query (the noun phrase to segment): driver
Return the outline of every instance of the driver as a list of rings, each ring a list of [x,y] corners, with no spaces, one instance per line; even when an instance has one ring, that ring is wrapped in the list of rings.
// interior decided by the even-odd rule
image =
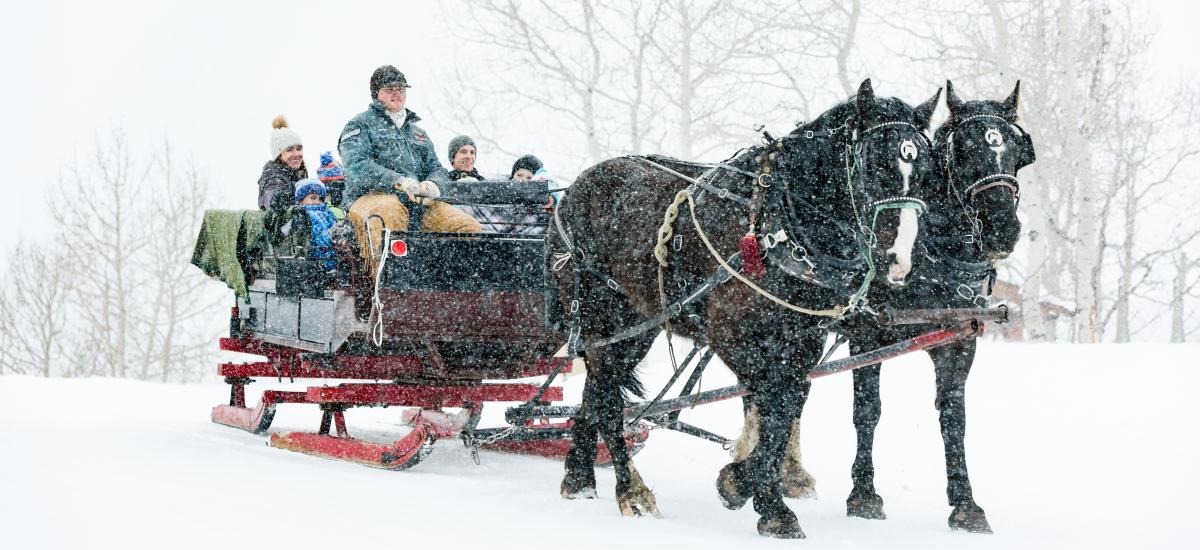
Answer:
[[[373,257],[367,245],[365,224],[370,226],[371,243],[379,244],[382,230],[378,223],[363,224],[373,216],[379,216],[391,231],[403,231],[408,229],[410,207],[424,207],[420,229],[424,231],[475,233],[481,232],[480,224],[471,216],[444,202],[433,200],[441,195],[438,183],[448,182],[447,173],[438,160],[431,140],[426,132],[415,124],[421,119],[406,106],[408,84],[404,75],[392,65],[379,67],[370,78],[370,90],[373,100],[368,109],[350,120],[340,135],[338,148],[346,169],[347,185],[342,205],[348,207],[348,218],[354,226],[365,257],[373,265]]]

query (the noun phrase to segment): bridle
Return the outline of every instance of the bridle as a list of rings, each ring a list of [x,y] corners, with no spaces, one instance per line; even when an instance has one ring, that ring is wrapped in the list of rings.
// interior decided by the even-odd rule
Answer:
[[[1022,135],[1016,144],[1019,164],[1021,155],[1026,155],[1026,149],[1031,147],[1028,140],[1028,134],[1018,125],[999,115],[983,114],[969,116],[955,123],[954,129],[949,132],[946,139],[945,169],[949,186],[963,204],[971,203],[979,193],[999,186],[1008,189],[1015,203],[1019,204],[1020,194],[1020,182],[1015,173],[996,172],[979,178],[965,187],[960,191],[955,185],[956,177],[954,173],[955,159],[955,136],[958,129],[963,125],[972,121],[988,119],[997,120],[1016,129]]]
[[[1019,206],[1020,194],[1020,182],[1016,174],[1021,168],[1033,162],[1035,158],[1032,141],[1028,133],[1016,123],[1005,117],[991,114],[979,114],[966,117],[954,123],[945,138],[945,143],[936,144],[946,148],[940,156],[949,192],[959,203],[970,229],[970,235],[967,242],[974,244],[982,250],[982,221],[979,216],[979,211],[973,204],[980,192],[999,187],[1007,189],[1015,207]],[[1018,133],[1016,140],[1009,140],[1009,144],[1016,147],[1016,162],[1012,174],[1001,172],[984,175],[960,189],[957,184],[959,179],[955,173],[955,135],[962,125],[981,120],[993,120],[1009,126]],[[991,145],[985,134],[985,140]]]
[[[885,210],[894,209],[915,209],[919,217],[928,210],[926,203],[917,197],[902,195],[894,195],[881,198],[865,203],[863,211],[858,209],[855,199],[856,191],[866,197],[865,174],[863,168],[867,154],[866,141],[865,137],[874,131],[891,128],[911,128],[927,145],[928,150],[932,150],[932,145],[926,135],[916,125],[901,121],[889,121],[871,126],[859,132],[852,132],[849,140],[846,144],[846,183],[848,192],[860,231],[866,239],[868,247],[873,247],[876,241],[875,228],[879,214]],[[869,225],[862,220],[865,215],[869,219]],[[852,123],[848,120],[842,127],[848,126]]]
[[[894,195],[875,199],[867,192],[865,181],[867,175],[863,169],[869,150],[865,145],[867,135],[879,130],[894,128],[911,128],[927,146],[927,151],[932,151],[932,144],[922,130],[913,124],[901,121],[893,121],[877,124],[858,131],[854,129],[855,121],[851,118],[835,128],[806,129],[780,139],[780,141],[799,139],[827,139],[840,141],[842,145],[832,144],[832,150],[843,148],[844,183],[857,226],[855,242],[859,257],[866,273],[849,303],[858,305],[862,300],[876,272],[873,250],[877,243],[875,228],[879,214],[887,210],[913,209],[920,216],[929,209],[924,201],[914,196]],[[783,209],[783,222],[764,247],[770,252],[776,243],[786,242],[793,248],[790,255],[775,256],[784,271],[796,274],[813,271],[814,263],[808,258],[820,256],[800,245],[803,224],[792,219],[797,209],[813,210],[813,206],[802,200],[795,200],[786,192],[788,208]],[[861,210],[858,197],[863,197]],[[782,145],[768,145],[781,149]],[[824,264],[832,263],[827,257]],[[903,140],[898,140],[897,145],[903,144]]]

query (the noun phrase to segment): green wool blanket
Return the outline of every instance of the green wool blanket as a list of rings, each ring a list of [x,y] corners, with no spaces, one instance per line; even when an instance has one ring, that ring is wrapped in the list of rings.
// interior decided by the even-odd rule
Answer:
[[[249,265],[247,250],[253,246],[263,229],[263,220],[265,212],[257,210],[207,210],[205,214],[195,247],[191,262],[210,276],[218,279],[233,289],[239,298],[244,299],[248,298],[247,287],[247,278],[244,268]]]

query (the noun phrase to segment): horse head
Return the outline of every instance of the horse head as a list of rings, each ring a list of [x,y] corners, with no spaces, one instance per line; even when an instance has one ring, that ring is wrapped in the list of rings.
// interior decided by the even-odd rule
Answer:
[[[855,102],[857,114],[854,125],[852,163],[857,173],[857,190],[863,198],[862,204],[856,205],[860,226],[867,239],[869,259],[874,262],[878,278],[892,286],[902,286],[912,267],[912,255],[919,228],[919,218],[927,208],[922,198],[926,193],[927,182],[936,169],[928,136],[929,125],[941,92],[940,88],[928,101],[914,107],[897,98],[876,98],[868,78],[860,86]]]
[[[974,241],[988,260],[1002,259],[1011,253],[1019,238],[1021,225],[1017,215],[1020,188],[1017,176],[1019,170],[1035,161],[1036,155],[1031,137],[1017,123],[1020,84],[1019,80],[1009,97],[1002,101],[989,100],[963,101],[955,93],[951,81],[946,83],[949,118],[935,133],[934,144],[940,161],[941,175],[945,180],[945,191],[965,212]]]
[[[889,286],[902,286],[911,270],[914,245],[919,231],[919,218],[925,211],[926,181],[937,174],[927,130],[940,95],[940,89],[928,101],[915,107],[895,98],[876,98],[869,78],[862,83],[856,95],[796,129],[781,140],[780,169],[786,181],[792,182],[787,193],[786,232],[792,243],[791,258],[806,263],[817,283],[834,288],[829,279],[820,280],[821,274],[864,270],[866,277],[840,278],[853,281],[859,298],[866,292],[867,285],[876,281]],[[786,266],[788,258],[776,248],[770,252],[776,263]]]

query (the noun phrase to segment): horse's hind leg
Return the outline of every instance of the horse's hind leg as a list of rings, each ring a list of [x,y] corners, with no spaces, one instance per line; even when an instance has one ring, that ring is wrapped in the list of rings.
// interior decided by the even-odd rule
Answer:
[[[857,450],[851,473],[853,484],[852,491],[846,502],[847,515],[869,519],[886,519],[882,499],[877,493],[874,486],[873,443],[875,432],[881,413],[880,384],[880,363],[853,370],[854,399],[853,406],[853,417],[857,438]],[[851,351],[855,354],[865,351],[856,345],[852,345]]]
[[[595,388],[597,407],[595,411],[600,433],[611,455],[616,481],[616,497],[621,514],[628,516],[650,515],[661,518],[653,492],[647,487],[633,464],[625,442],[624,391],[640,392],[640,385],[636,380],[635,368],[648,351],[658,332],[653,331],[599,350],[599,364]],[[593,376],[593,371],[589,369],[589,377]]]
[[[929,352],[935,366],[937,393],[935,405],[938,409],[942,436],[944,441],[947,476],[947,493],[949,504],[954,508],[948,520],[951,529],[980,533],[992,533],[983,509],[975,503],[967,469],[965,450],[966,413],[965,404],[965,388],[968,375],[974,359],[976,345],[974,339],[933,349]]]
[[[785,451],[782,475],[782,488],[786,497],[800,499],[813,498],[817,497],[815,478],[804,468],[802,461],[800,441],[801,416],[798,415],[792,422],[787,445]]]
[[[784,496],[797,499],[816,498],[815,478],[803,467],[800,444],[800,431],[801,417],[797,416],[792,423],[785,452],[781,482]],[[744,426],[741,434],[734,444],[733,453],[733,461],[745,461],[757,444],[760,419],[757,408],[748,403],[744,408]]]
[[[573,420],[571,431],[572,442],[567,455],[565,465],[566,474],[561,484],[561,495],[566,499],[589,498],[596,498],[596,484],[594,466],[597,451],[598,421],[595,411],[598,398],[595,389],[596,381],[589,370],[586,380],[580,408]]]

